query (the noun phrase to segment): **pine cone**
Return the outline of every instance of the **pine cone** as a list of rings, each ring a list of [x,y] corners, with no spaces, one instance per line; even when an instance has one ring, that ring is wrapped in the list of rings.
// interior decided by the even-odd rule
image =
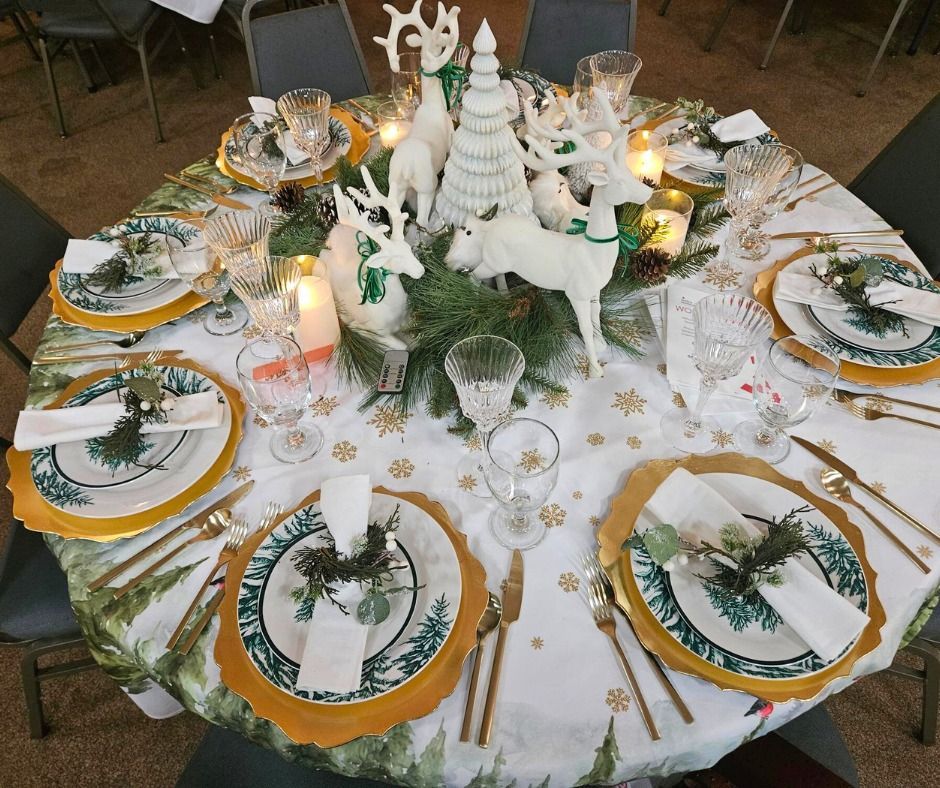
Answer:
[[[650,286],[662,284],[666,279],[669,273],[671,261],[670,255],[658,248],[644,247],[633,253],[630,260],[632,273],[636,279]]]
[[[276,188],[272,196],[272,204],[279,211],[286,214],[292,213],[300,207],[304,201],[305,197],[305,192],[303,187],[299,183],[293,182],[289,182],[281,185]]]
[[[338,221],[335,199],[332,194],[327,193],[321,196],[318,200],[315,207],[315,213],[317,217],[326,228],[332,228]]]

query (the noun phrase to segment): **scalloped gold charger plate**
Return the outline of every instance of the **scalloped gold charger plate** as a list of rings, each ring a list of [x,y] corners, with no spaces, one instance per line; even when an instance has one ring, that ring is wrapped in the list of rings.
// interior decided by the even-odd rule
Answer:
[[[476,627],[485,609],[488,596],[483,567],[468,549],[466,536],[455,529],[442,505],[417,492],[396,492],[377,486],[373,492],[399,498],[420,508],[437,522],[450,541],[460,566],[461,595],[457,616],[450,634],[441,648],[426,666],[411,679],[385,694],[353,704],[318,703],[296,697],[275,687],[258,669],[247,652],[239,630],[238,611],[238,593],[245,571],[255,552],[275,526],[253,536],[229,565],[226,578],[227,591],[221,604],[219,631],[215,647],[215,659],[220,668],[222,682],[250,704],[255,715],[274,722],[293,742],[331,748],[365,735],[381,735],[394,725],[426,715],[435,709],[454,689],[459,680],[465,659],[476,643]],[[319,500],[320,492],[316,491],[302,501],[291,514]]]
[[[708,680],[722,689],[741,691],[772,702],[812,699],[837,678],[848,675],[856,661],[876,648],[881,641],[880,631],[885,622],[885,613],[876,592],[876,574],[868,562],[861,532],[838,506],[813,494],[800,482],[787,478],[763,461],[733,453],[709,456],[693,456],[678,460],[655,460],[631,474],[625,488],[613,501],[611,513],[598,532],[599,558],[608,571],[614,586],[618,606],[628,615],[641,642],[674,670]],[[650,609],[635,578],[630,552],[621,552],[621,544],[632,533],[641,511],[660,484],[679,466],[695,474],[729,474],[750,477],[782,488],[816,509],[835,526],[854,551],[863,572],[867,595],[867,611],[870,621],[861,634],[845,653],[829,664],[802,675],[783,678],[769,678],[746,675],[720,667],[681,644]]]
[[[79,538],[102,542],[112,541],[136,535],[181,512],[192,503],[215,488],[231,468],[242,436],[242,424],[245,408],[240,392],[195,362],[184,359],[167,359],[164,365],[194,370],[208,378],[224,393],[231,409],[231,429],[227,440],[218,457],[209,469],[185,490],[153,508],[121,517],[105,518],[90,518],[64,512],[56,509],[41,497],[33,481],[30,470],[31,452],[21,452],[11,447],[6,454],[10,475],[7,486],[13,497],[13,514],[30,530],[56,534],[65,538]],[[72,382],[54,402],[46,407],[52,408],[59,407],[70,398],[93,383],[113,374],[115,370],[111,368],[95,371]],[[118,370],[130,369],[132,365]]]
[[[940,378],[940,358],[926,363],[908,367],[875,367],[842,360],[840,374],[845,379],[855,383],[879,387],[889,387],[921,383]],[[755,299],[769,311],[774,321],[772,337],[776,339],[794,334],[793,330],[782,320],[773,302],[774,284],[777,274],[794,261],[806,256],[815,254],[815,250],[806,247],[777,262],[757,275],[753,288]],[[878,255],[910,268],[916,270],[909,262],[886,254]]]

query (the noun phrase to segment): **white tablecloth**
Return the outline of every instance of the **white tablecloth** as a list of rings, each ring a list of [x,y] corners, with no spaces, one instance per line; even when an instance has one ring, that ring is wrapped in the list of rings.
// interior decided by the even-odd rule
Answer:
[[[215,18],[223,4],[223,0],[152,0],[157,4],[197,22],[205,24],[211,23]]]

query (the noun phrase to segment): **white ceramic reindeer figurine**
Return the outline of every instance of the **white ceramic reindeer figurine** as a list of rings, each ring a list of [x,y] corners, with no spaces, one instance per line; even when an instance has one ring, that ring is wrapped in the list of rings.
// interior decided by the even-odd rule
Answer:
[[[363,166],[361,170],[368,194],[352,187],[347,190],[363,208],[362,213],[357,205],[334,184],[333,188],[338,220],[328,237],[326,247],[319,257],[326,265],[333,294],[347,324],[378,335],[383,344],[392,349],[404,349],[408,345],[399,336],[407,318],[407,299],[398,274],[404,274],[416,279],[424,275],[424,267],[416,258],[411,247],[404,238],[406,213],[402,212],[395,189],[391,185],[388,197],[380,193],[367,169]],[[391,226],[370,224],[367,217],[370,210],[377,207],[385,208],[390,218]],[[376,245],[377,250],[363,260],[362,247]],[[368,297],[372,284],[382,295],[372,302]]]
[[[389,178],[403,201],[406,197],[416,212],[417,223],[422,227],[428,227],[432,208],[439,181],[438,176],[444,166],[454,132],[453,121],[448,109],[440,81],[434,74],[448,63],[458,43],[459,33],[457,19],[460,9],[456,6],[446,12],[443,3],[438,3],[437,18],[433,27],[429,27],[422,18],[420,8],[422,0],[416,0],[410,12],[405,13],[386,3],[382,8],[392,17],[388,37],[374,37],[374,41],[387,49],[391,70],[396,73],[400,70],[398,39],[404,27],[413,27],[419,32],[407,34],[405,41],[409,46],[420,47],[421,74],[421,103],[415,113],[409,135],[399,142],[391,158]]]
[[[590,377],[603,376],[596,352],[607,350],[600,329],[600,292],[609,281],[619,253],[619,230],[616,219],[616,206],[626,202],[642,204],[648,200],[653,190],[637,180],[626,166],[626,139],[629,128],[621,125],[606,98],[601,94],[602,115],[597,121],[585,122],[578,113],[575,101],[565,100],[570,129],[557,129],[540,125],[536,133],[552,142],[547,145],[530,135],[526,139],[529,145],[526,164],[541,171],[583,162],[597,163],[601,168],[590,172],[588,178],[594,186],[585,233],[575,235],[538,228],[525,218],[505,215],[487,222],[473,218],[456,233],[446,260],[451,268],[470,270],[480,280],[513,271],[538,287],[563,291],[573,307],[588,357]],[[599,130],[607,131],[613,138],[608,147],[601,149],[590,144],[584,136]],[[557,144],[570,140],[576,147],[570,154],[554,150]]]

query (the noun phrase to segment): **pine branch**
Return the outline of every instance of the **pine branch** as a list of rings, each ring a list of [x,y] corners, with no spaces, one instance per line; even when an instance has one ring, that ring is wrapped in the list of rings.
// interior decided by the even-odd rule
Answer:
[[[687,278],[695,274],[717,255],[720,249],[720,245],[699,241],[687,241],[680,252],[674,256],[670,270],[670,276],[679,279]]]
[[[330,228],[324,224],[318,212],[319,195],[312,193],[307,195],[299,207],[277,220],[270,237],[270,254],[289,257],[303,254],[318,255],[324,247]]]
[[[699,240],[709,236],[729,221],[730,215],[722,202],[713,200],[696,207],[693,211],[688,237],[694,240]]]

